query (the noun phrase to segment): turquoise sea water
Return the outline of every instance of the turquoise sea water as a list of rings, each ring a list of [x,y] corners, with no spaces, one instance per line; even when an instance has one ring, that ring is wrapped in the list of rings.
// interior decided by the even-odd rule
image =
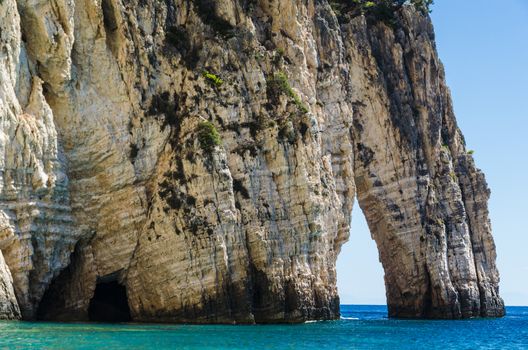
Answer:
[[[343,305],[342,310],[342,319],[337,321],[316,322],[298,325],[214,326],[108,324],[73,324],[18,322],[0,322],[0,348],[13,349],[207,349],[301,349],[305,350],[338,349],[528,349],[528,307],[509,307],[507,317],[500,319],[481,319],[458,321],[419,321],[387,320],[385,306],[359,306]]]

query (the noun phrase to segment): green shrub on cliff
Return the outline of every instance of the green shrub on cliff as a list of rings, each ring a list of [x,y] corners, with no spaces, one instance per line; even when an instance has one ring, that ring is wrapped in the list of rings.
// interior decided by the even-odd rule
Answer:
[[[308,108],[303,104],[300,98],[291,87],[289,83],[288,79],[285,73],[279,72],[268,78],[267,81],[268,94],[276,97],[281,94],[284,94],[291,98],[298,109],[303,114],[308,112]]]
[[[207,121],[199,122],[197,129],[198,139],[203,150],[209,153],[217,146],[221,145],[221,137],[213,123]]]
[[[272,89],[274,91],[279,94],[285,94],[290,97],[293,97],[295,94],[288,81],[288,79],[285,73],[281,72],[279,72],[268,78],[267,82],[268,88]]]
[[[401,1],[385,0],[375,0],[371,1],[363,0],[331,0],[330,3],[338,18],[342,21],[346,18],[346,15],[353,17],[361,15],[365,16],[370,20],[382,21],[390,25],[394,25],[395,20],[394,17],[394,12],[400,4]]]
[[[393,27],[396,23],[395,13],[399,8],[405,4],[412,4],[417,9],[423,12],[430,12],[430,7],[434,2],[434,0],[330,0],[330,4],[339,19],[343,20],[347,14],[353,17],[360,15],[364,15],[370,20],[377,21],[381,21]]]
[[[434,0],[411,0],[411,2],[417,9],[422,11],[425,12],[431,12],[430,6],[434,4]]]
[[[211,84],[217,87],[219,87],[223,84],[223,80],[218,76],[207,71],[204,71],[202,74],[203,77]]]

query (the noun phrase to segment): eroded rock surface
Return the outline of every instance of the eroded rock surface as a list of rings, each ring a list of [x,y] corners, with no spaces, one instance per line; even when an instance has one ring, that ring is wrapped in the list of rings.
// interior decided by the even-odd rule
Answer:
[[[13,280],[11,274],[7,265],[6,264],[2,254],[0,253],[0,319],[17,319],[21,317],[20,310],[18,305],[13,287]]]
[[[87,320],[94,314],[91,308],[97,284],[125,286],[130,316],[136,321],[212,323],[297,322],[313,319],[331,319],[339,317],[339,300],[336,285],[336,260],[343,243],[348,239],[352,206],[356,193],[378,246],[385,275],[390,316],[449,318],[504,315],[504,305],[499,295],[495,253],[487,209],[489,193],[483,174],[477,169],[457,126],[428,16],[408,5],[397,10],[391,23],[362,16],[337,16],[327,1],[170,0],[166,1],[70,0],[3,0],[0,4],[0,223],[0,247],[7,264],[0,277],[7,290],[13,286],[17,301],[7,292],[11,307],[4,317],[16,317],[18,306],[26,319]],[[202,130],[205,122],[212,123],[220,138]]]

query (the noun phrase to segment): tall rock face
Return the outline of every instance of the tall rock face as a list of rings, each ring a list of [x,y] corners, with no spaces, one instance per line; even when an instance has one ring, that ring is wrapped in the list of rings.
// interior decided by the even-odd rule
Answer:
[[[489,192],[483,175],[476,167],[456,123],[442,67],[436,53],[432,25],[427,15],[408,4],[397,8],[389,21],[365,15],[340,13],[325,0],[292,1],[196,0],[58,0],[0,0],[0,248],[6,263],[0,262],[0,317],[61,320],[99,320],[101,306],[114,299],[115,313],[139,321],[213,323],[298,322],[313,319],[331,319],[339,317],[339,299],[336,284],[336,259],[349,234],[352,206],[356,194],[379,250],[385,274],[390,317],[451,318],[504,315],[504,305],[498,293],[499,280],[487,207]]]
[[[0,251],[0,319],[6,319],[8,320],[13,319],[17,319],[21,317],[20,310],[18,305],[13,287],[13,280],[9,270],[2,255]]]

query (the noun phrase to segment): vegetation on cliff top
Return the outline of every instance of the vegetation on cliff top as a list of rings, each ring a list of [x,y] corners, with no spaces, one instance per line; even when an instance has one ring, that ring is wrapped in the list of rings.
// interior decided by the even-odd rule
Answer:
[[[330,0],[331,5],[338,18],[341,20],[347,15],[354,17],[359,15],[363,15],[367,17],[367,19],[381,21],[391,26],[396,25],[395,13],[399,8],[405,4],[410,4],[414,5],[416,9],[425,13],[430,12],[430,7],[434,2],[434,0],[354,0]]]

